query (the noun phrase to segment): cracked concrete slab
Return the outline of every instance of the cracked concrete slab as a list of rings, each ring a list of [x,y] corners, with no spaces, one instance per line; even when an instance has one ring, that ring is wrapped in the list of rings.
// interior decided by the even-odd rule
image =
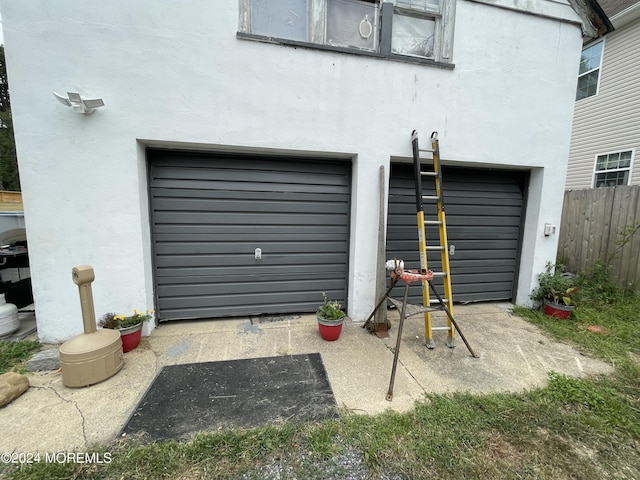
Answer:
[[[547,383],[548,372],[552,371],[577,377],[609,373],[613,371],[612,366],[579,352],[568,345],[556,342],[541,333],[539,329],[521,318],[508,313],[498,304],[482,304],[455,308],[455,319],[470,345],[479,358],[473,358],[459,336],[456,337],[456,349],[445,347],[446,331],[433,332],[437,347],[432,350],[425,348],[423,318],[405,320],[400,359],[404,369],[413,373],[416,382],[426,391],[434,393],[444,393],[456,391],[467,391],[473,393],[486,393],[500,391],[511,392],[543,386]],[[437,312],[433,314],[433,325],[446,325],[445,313]],[[389,346],[395,346],[397,328],[391,328],[391,336],[384,342]],[[390,317],[394,327],[399,323],[399,315],[395,314]]]
[[[132,354],[125,354],[125,366],[118,374],[98,384],[81,388],[71,388],[63,386],[60,372],[35,372],[28,375],[32,386],[23,396],[25,401],[13,402],[0,411],[0,452],[52,452],[82,450],[115,438],[124,422],[139,399],[142,392],[155,376],[155,355],[149,346],[147,339],[143,339],[140,347]]]
[[[281,321],[255,322],[248,318],[205,321],[174,322],[163,324],[142,340],[138,348],[124,355],[126,365],[116,375],[96,385],[80,388],[65,388],[59,372],[36,372],[28,374],[32,387],[20,397],[0,410],[0,452],[41,452],[82,451],[100,444],[107,444],[115,439],[157,374],[165,365],[310,353],[320,353],[338,405],[348,411],[363,414],[376,414],[388,409],[405,412],[426,393],[520,391],[544,385],[551,370],[579,377],[613,372],[613,368],[608,364],[581,354],[571,347],[553,341],[527,322],[509,313],[509,304],[490,303],[456,306],[456,319],[479,358],[472,358],[459,337],[455,350],[444,346],[445,332],[436,332],[437,349],[430,350],[425,347],[423,320],[420,316],[408,319],[405,323],[392,402],[386,402],[398,324],[398,312],[389,311],[392,328],[389,339],[380,339],[370,334],[358,324],[347,321],[338,342],[327,342],[320,339],[314,314],[285,318]],[[443,313],[437,312],[435,322],[444,321]]]

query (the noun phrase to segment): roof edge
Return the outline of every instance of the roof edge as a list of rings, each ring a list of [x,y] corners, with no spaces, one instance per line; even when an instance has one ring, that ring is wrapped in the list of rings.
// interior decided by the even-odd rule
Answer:
[[[573,23],[581,26],[585,43],[602,36],[614,30],[614,28],[605,12],[596,0],[550,0],[534,2],[527,0],[469,0],[475,2],[547,18],[564,22]]]
[[[605,12],[596,0],[569,0],[569,2],[578,15],[583,19],[583,34],[585,37],[585,43],[594,39],[601,37],[614,30],[614,26]]]
[[[640,18],[640,1],[623,10],[614,15],[610,17],[611,22],[615,28],[619,28],[639,18]]]

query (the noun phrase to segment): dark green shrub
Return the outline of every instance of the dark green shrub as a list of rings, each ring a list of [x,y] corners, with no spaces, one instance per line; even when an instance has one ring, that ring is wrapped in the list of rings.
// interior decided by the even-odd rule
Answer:
[[[577,294],[578,289],[575,276],[564,272],[564,265],[560,264],[553,264],[549,262],[546,266],[544,272],[538,275],[539,286],[531,293],[531,298],[538,301],[542,301],[545,299],[557,304],[564,304],[568,306],[576,304],[575,298]]]

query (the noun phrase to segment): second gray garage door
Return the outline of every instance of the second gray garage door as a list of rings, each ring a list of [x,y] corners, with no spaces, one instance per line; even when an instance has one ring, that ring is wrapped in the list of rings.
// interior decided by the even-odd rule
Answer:
[[[342,161],[280,158],[255,156],[149,150],[152,234],[158,318],[162,321],[167,320],[294,312],[313,312],[322,300],[321,291],[342,302],[346,297],[347,281],[350,196],[350,163]]]
[[[524,191],[527,178],[525,173],[500,170],[481,170],[443,167],[443,188],[449,246],[455,245],[455,253],[450,259],[453,298],[455,302],[506,300],[512,299],[517,275],[522,218],[524,213]],[[391,171],[387,239],[387,258],[402,258],[410,268],[419,268],[419,259],[413,173],[413,165],[393,164]],[[415,303],[422,303],[421,286],[417,283],[410,288],[411,301]],[[439,239],[436,227],[427,227],[427,244],[439,244]],[[436,219],[436,212],[434,204],[425,204],[425,219]],[[423,195],[434,195],[433,182],[425,182]],[[439,261],[429,262],[429,268],[435,271],[441,270]],[[441,284],[441,280],[435,279],[434,283]],[[429,259],[435,258],[429,254]]]

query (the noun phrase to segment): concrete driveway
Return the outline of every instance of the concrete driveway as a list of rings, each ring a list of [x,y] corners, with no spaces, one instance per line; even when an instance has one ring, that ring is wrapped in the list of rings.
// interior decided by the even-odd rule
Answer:
[[[388,409],[405,412],[426,393],[441,393],[464,391],[475,393],[520,391],[545,385],[550,371],[581,377],[613,372],[611,365],[582,354],[569,346],[555,342],[528,323],[510,313],[511,303],[483,303],[455,307],[456,319],[463,333],[479,357],[473,359],[459,337],[455,350],[444,346],[446,332],[436,332],[437,347],[433,351],[425,348],[422,316],[410,317],[405,323],[392,403],[385,399],[389,383],[398,323],[398,313],[394,310],[389,311],[392,327],[389,338],[381,340],[358,325],[347,321],[338,342],[327,342],[320,339],[314,315],[283,316],[279,321],[261,322],[247,318],[162,324],[134,350],[125,354],[125,367],[113,377],[91,387],[69,388],[62,385],[60,372],[41,372],[29,374],[31,388],[20,397],[0,410],[0,452],[42,452],[85,451],[92,446],[109,443],[115,438],[163,365],[320,352],[338,405],[345,411],[361,414],[376,414]],[[444,313],[436,312],[434,322],[444,323]]]

